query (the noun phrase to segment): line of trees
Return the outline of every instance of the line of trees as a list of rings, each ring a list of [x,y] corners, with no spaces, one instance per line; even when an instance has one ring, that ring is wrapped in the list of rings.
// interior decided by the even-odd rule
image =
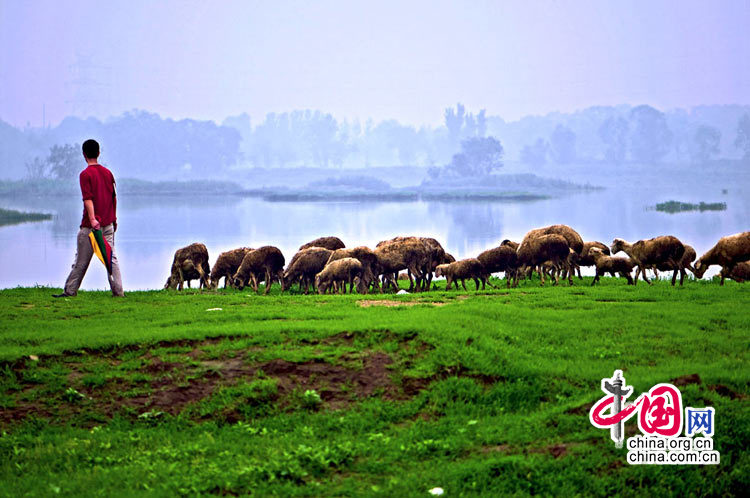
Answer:
[[[268,114],[256,125],[247,114],[230,117],[220,124],[210,121],[165,119],[154,113],[134,111],[106,120],[67,118],[55,127],[18,129],[0,121],[0,178],[37,177],[63,178],[66,174],[57,157],[63,157],[70,147],[88,137],[97,137],[102,144],[104,157],[124,176],[161,179],[231,176],[235,168],[250,167],[276,168],[283,167],[357,168],[402,165],[446,168],[441,174],[486,170],[485,164],[502,164],[494,161],[475,164],[483,155],[478,150],[490,151],[506,160],[518,160],[532,166],[554,163],[564,166],[576,162],[603,161],[609,163],[707,162],[718,158],[743,159],[750,163],[750,106],[707,106],[664,112],[649,106],[593,107],[569,114],[555,113],[508,122],[483,110],[471,113],[460,103],[444,110],[442,125],[416,127],[389,120],[378,122],[341,121],[322,111],[303,110]]]

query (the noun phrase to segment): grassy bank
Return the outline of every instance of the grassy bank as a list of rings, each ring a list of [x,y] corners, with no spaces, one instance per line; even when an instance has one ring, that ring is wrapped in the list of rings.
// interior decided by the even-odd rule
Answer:
[[[130,494],[149,490],[160,494],[256,494],[426,496],[428,488],[443,487],[447,496],[511,494],[741,494],[750,477],[750,419],[749,400],[750,286],[689,281],[682,289],[663,283],[630,287],[612,278],[591,289],[588,279],[573,287],[538,287],[538,283],[478,293],[437,291],[409,296],[348,296],[252,295],[247,291],[134,292],[117,301],[104,292],[81,292],[77,298],[51,300],[51,289],[0,290],[0,494]],[[687,406],[716,408],[715,448],[722,454],[719,466],[629,466],[606,432],[588,423],[588,408],[602,396],[599,381],[619,367],[638,393],[676,378]],[[629,421],[625,431],[632,436],[636,422]]]
[[[43,221],[52,219],[52,214],[29,212],[22,212],[14,210],[0,208],[0,226],[11,225],[28,222]]]

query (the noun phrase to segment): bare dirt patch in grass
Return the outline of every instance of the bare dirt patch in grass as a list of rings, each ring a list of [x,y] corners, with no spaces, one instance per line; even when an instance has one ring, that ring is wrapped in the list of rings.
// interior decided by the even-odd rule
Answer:
[[[360,307],[366,307],[377,306],[388,307],[409,306],[413,306],[421,304],[426,304],[434,306],[443,306],[448,303],[437,301],[401,301],[382,299],[376,300],[361,300],[357,301]]]

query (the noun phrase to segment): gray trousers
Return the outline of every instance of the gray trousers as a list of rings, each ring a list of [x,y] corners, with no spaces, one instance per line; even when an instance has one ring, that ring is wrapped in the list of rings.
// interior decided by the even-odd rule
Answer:
[[[77,236],[77,249],[75,259],[68,277],[65,284],[64,293],[71,296],[76,295],[84,277],[94,252],[90,241],[89,234],[93,229],[81,227]],[[115,254],[114,233],[113,223],[109,225],[102,227],[103,238],[109,243],[112,249],[112,272],[109,276],[109,281],[110,287],[114,296],[124,296],[121,277],[118,261]]]

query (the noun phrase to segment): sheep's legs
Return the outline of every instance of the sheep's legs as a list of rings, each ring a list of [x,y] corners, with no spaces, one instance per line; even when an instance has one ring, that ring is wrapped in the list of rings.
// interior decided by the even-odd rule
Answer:
[[[593,286],[599,281],[600,277],[600,272],[597,270],[596,274],[591,284],[591,286]]]
[[[465,291],[469,290],[466,288],[465,281],[464,279],[460,279],[462,285]]]
[[[646,268],[639,265],[638,267],[638,271],[640,272],[643,279],[646,282],[650,285],[653,285],[651,281],[647,278],[646,272]]]
[[[479,289],[479,280],[475,277],[473,277],[473,279],[475,283],[475,291],[478,291]],[[483,285],[483,289],[484,291],[484,287]]]

